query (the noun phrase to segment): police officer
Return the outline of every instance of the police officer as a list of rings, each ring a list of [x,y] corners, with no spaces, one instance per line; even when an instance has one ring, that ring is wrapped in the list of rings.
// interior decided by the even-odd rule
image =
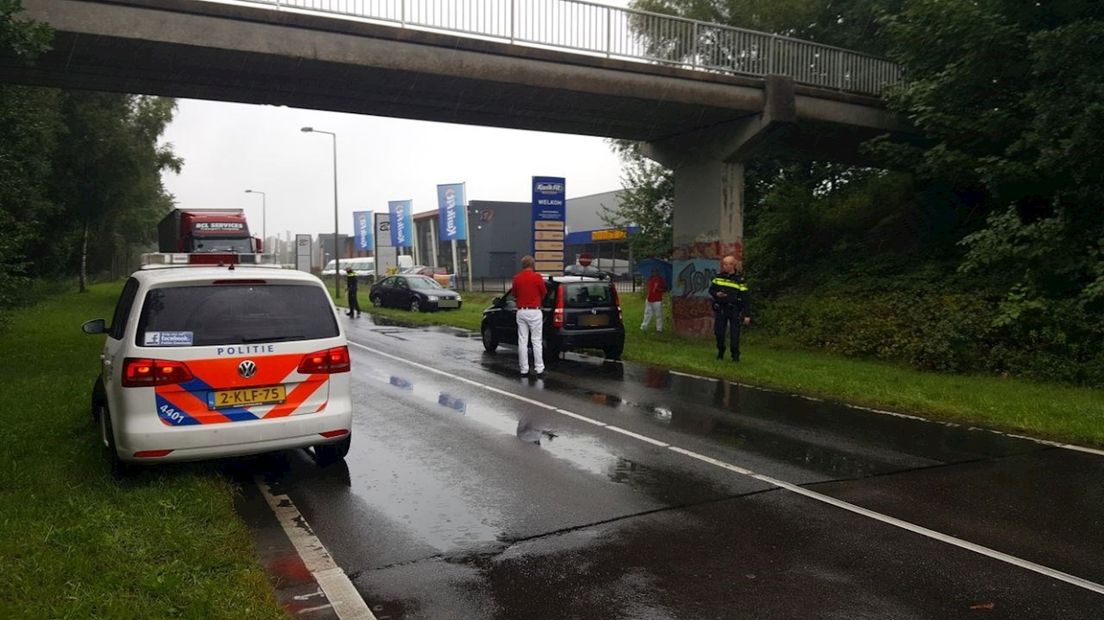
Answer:
[[[349,303],[349,309],[346,314],[351,317],[359,317],[361,312],[357,296],[358,284],[357,276],[353,269],[350,267],[346,269],[346,284]]]
[[[730,348],[732,361],[738,362],[740,358],[740,337],[741,325],[751,324],[749,289],[744,280],[742,273],[742,267],[734,256],[724,256],[721,262],[721,270],[711,281],[709,293],[713,301],[714,319],[714,327],[717,349],[717,359],[723,359],[726,327],[730,333]]]

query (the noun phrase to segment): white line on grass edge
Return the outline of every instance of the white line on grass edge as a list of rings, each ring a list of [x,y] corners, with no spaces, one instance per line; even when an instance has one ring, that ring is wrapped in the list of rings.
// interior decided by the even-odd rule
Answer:
[[[349,344],[375,354],[536,406],[577,419],[587,421],[596,425],[729,471],[755,479],[807,498],[817,501],[941,542],[948,544],[1070,584],[1104,595],[1104,585],[1093,582],[1067,573],[924,527],[816,492],[791,483],[760,474],[750,470],[641,435],[529,398],[394,355],[349,340]]]
[[[285,495],[273,495],[267,483],[258,476],[254,478],[256,484],[304,563],[327,597],[338,617],[342,620],[377,620],[343,570],[337,566],[332,557],[321,542],[314,534],[309,525],[290,499]]]

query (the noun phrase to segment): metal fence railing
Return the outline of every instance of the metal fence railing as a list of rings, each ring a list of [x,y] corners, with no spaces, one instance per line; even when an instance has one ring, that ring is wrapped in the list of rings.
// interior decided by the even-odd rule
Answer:
[[[699,70],[759,76],[775,74],[790,76],[795,82],[876,96],[901,79],[901,68],[892,62],[857,52],[788,37],[683,18],[596,4],[580,0],[238,0],[283,9],[365,19],[507,41],[511,43],[550,47],[617,58],[677,66]]]

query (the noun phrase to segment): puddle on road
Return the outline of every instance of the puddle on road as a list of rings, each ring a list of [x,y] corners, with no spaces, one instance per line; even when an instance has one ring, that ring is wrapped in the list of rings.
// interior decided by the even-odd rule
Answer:
[[[558,414],[528,415],[523,410],[524,405],[506,411],[489,403],[494,400],[451,387],[444,389],[442,385],[429,378],[409,379],[372,370],[368,373],[371,379],[413,394],[419,401],[431,403],[450,414],[464,417],[504,435],[514,436],[520,441],[538,446],[545,452],[579,470],[602,477],[614,483],[633,486],[662,501],[680,502],[687,488],[698,488],[715,497],[731,494],[732,490],[707,477],[700,476],[691,469],[660,469],[646,466],[616,451],[599,437],[585,432],[575,432],[557,424],[562,421]],[[607,399],[610,406],[617,406],[612,399]]]

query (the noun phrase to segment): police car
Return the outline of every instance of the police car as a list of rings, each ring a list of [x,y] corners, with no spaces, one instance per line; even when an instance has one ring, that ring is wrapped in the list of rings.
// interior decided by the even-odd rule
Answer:
[[[125,284],[109,326],[103,318],[86,322],[81,329],[88,334],[106,334],[101,373],[92,390],[92,415],[99,425],[100,437],[117,471],[129,464],[197,460],[311,446],[319,463],[344,459],[351,445],[352,416],[349,349],[336,309],[319,279],[303,272],[260,266],[149,265],[134,273]]]

